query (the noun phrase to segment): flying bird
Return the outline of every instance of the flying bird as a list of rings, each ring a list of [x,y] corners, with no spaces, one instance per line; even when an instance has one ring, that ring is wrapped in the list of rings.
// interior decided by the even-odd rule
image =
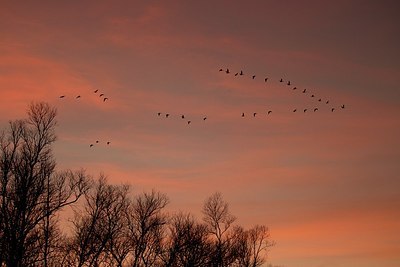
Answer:
[[[183,115],[181,115],[181,118],[184,119],[186,117]]]
[[[110,143],[110,141],[108,141],[107,144],[108,146]]]
[[[316,95],[312,94],[311,97],[314,98],[315,96]]]
[[[62,95],[58,98],[65,98],[65,95]]]
[[[245,113],[242,113],[242,117],[246,116],[245,115]]]
[[[224,70],[222,68],[218,70],[220,71],[220,72]]]
[[[255,79],[256,75],[254,75],[253,74],[252,79]]]
[[[321,98],[317,101],[321,102],[323,100]]]
[[[103,99],[103,103],[104,102],[109,99],[106,97]]]
[[[253,117],[255,117],[257,113],[253,113]]]
[[[314,110],[314,112],[318,111],[318,108],[314,108],[313,112]]]
[[[296,90],[297,88],[298,87],[294,87],[293,90]]]
[[[327,100],[326,103],[327,105],[329,102],[329,100]]]
[[[229,74],[230,72],[228,68],[227,67],[226,73]]]
[[[335,108],[333,108],[332,107],[331,112],[334,112]]]
[[[242,70],[241,70],[239,75],[242,75],[240,76],[244,75]]]
[[[293,112],[296,112],[297,110],[298,109],[294,109]]]
[[[288,86],[291,85],[290,81],[288,81],[287,84]]]
[[[207,118],[208,117],[203,117],[203,121],[205,121]]]
[[[99,143],[98,139],[97,141],[96,139],[96,143]]]
[[[93,147],[95,145],[91,144],[90,143],[90,147]]]
[[[235,73],[235,77],[236,76],[240,73]]]
[[[163,113],[160,112],[158,112],[157,115],[159,116]]]
[[[304,88],[303,93],[306,93],[306,89],[305,90]]]
[[[266,83],[268,81],[268,77],[267,76],[264,80]]]
[[[344,103],[342,106],[341,104],[341,108],[344,109],[345,107]]]
[[[304,109],[303,112],[305,113],[307,110],[308,109]]]
[[[269,114],[273,112],[270,110],[266,113]]]
[[[75,99],[78,99],[82,97],[79,95],[75,97],[77,98]]]
[[[283,82],[283,79],[281,77],[280,82]]]
[[[104,96],[104,93],[102,93],[98,96],[100,97]]]
[[[168,114],[165,114],[166,118],[168,118],[170,114],[166,113]]]
[[[190,119],[188,122],[187,120],[187,124],[190,124],[191,123]]]
[[[96,93],[98,92],[98,89],[97,89],[93,92]]]

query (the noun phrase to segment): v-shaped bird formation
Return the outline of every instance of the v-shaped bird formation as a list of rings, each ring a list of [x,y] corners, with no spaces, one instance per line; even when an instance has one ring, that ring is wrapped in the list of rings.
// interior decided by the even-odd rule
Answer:
[[[294,92],[299,91],[301,95],[307,96],[315,100],[315,104],[311,107],[293,107],[288,109],[293,113],[299,112],[297,110],[303,111],[300,113],[314,113],[320,111],[320,109],[325,107],[332,112],[339,110],[345,109],[345,105],[335,106],[330,105],[330,100],[321,97],[317,97],[317,93],[310,93],[310,90],[306,88],[298,90],[298,87],[293,85],[292,80],[285,80],[284,78],[276,79],[276,81],[283,86],[288,87]],[[257,74],[252,74],[246,75],[243,70],[232,72],[230,68],[220,68],[218,71],[226,75],[232,75],[237,79],[236,77],[244,77],[248,76],[252,80],[257,80]],[[188,120],[186,115],[180,114],[172,114],[168,112],[157,112],[157,117],[166,119],[171,118],[175,118],[184,120],[188,125],[192,123],[192,120]],[[252,117],[254,118],[265,115],[271,115],[274,111],[267,109],[263,113],[257,112],[253,112],[249,114],[242,112],[241,115],[242,118],[248,117]],[[262,77],[262,81],[267,84],[271,81],[270,77]],[[208,116],[204,116],[202,121],[206,121],[207,117]]]
[[[323,99],[322,97],[317,97],[316,93],[311,93],[309,92],[311,91],[306,88],[302,89],[304,90],[300,90],[302,94],[316,100],[316,102],[324,103],[326,104],[324,105],[329,107],[331,112],[333,112],[337,110],[341,110],[345,109],[345,105],[343,104],[339,106],[335,106],[329,105],[331,100],[327,99]],[[292,86],[289,88],[293,91],[295,91],[299,88],[297,86],[293,86],[292,82],[289,80],[285,80],[282,78],[275,80],[280,82],[278,83],[288,86]],[[228,68],[224,69],[220,67],[219,71],[228,75],[232,73],[230,69]],[[319,103],[315,103],[315,105],[312,109],[310,108],[313,112],[315,112],[319,111],[321,107],[316,105]],[[256,80],[257,75],[253,74],[249,74],[248,77],[252,80]],[[236,75],[237,77],[236,73],[240,73],[240,76],[245,76],[247,75],[241,69],[240,72],[236,72],[235,77]],[[266,83],[271,79],[268,77],[264,77],[263,81]],[[306,113],[309,109],[309,108],[303,108],[303,113]],[[297,112],[297,108],[292,108],[292,112]],[[245,117],[245,113],[242,113],[242,117]],[[253,113],[253,117],[255,117],[257,113]],[[268,111],[267,114],[269,114],[273,111]]]

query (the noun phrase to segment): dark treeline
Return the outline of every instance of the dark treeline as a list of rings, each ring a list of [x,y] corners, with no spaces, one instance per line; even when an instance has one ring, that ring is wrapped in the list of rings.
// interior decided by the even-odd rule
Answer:
[[[56,109],[45,103],[35,103],[28,108],[28,119],[12,121],[0,136],[0,266],[20,267],[26,266],[172,266],[261,266],[265,261],[268,250],[273,244],[270,238],[268,228],[262,225],[257,225],[250,229],[246,229],[234,223],[236,219],[230,212],[228,206],[220,193],[215,193],[205,200],[202,210],[203,217],[201,221],[196,220],[190,213],[167,214],[165,209],[169,201],[166,195],[155,191],[133,195],[128,185],[113,185],[108,183],[104,176],[94,180],[82,170],[76,171],[56,171],[56,164],[52,152],[52,145],[55,141]],[[68,207],[74,209],[74,217],[68,222],[61,221],[60,213]],[[68,231],[62,229],[67,223]]]

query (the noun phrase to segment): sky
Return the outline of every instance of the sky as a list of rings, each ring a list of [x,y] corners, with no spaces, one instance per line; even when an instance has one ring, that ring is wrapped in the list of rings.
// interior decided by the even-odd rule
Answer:
[[[301,267],[399,266],[400,260],[400,69],[400,5],[396,1],[93,1],[0,1],[0,127],[6,129],[8,121],[25,117],[30,102],[46,101],[58,109],[57,141],[53,147],[58,169],[86,169],[87,173],[94,176],[104,173],[112,184],[130,183],[134,194],[154,189],[167,194],[170,200],[169,210],[193,212],[200,220],[203,201],[214,192],[221,192],[240,225],[251,227],[256,224],[267,225],[276,244],[269,253],[268,262],[274,266]],[[244,75],[234,75],[242,70]]]

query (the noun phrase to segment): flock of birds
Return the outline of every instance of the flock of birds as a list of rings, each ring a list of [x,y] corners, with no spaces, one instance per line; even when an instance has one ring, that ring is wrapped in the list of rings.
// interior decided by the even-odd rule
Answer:
[[[104,103],[105,102],[108,100],[108,97],[105,97],[105,94],[104,93],[100,93],[99,95],[100,99],[101,97]],[[60,96],[58,97],[62,99],[65,98],[66,96],[67,95],[62,95]],[[74,98],[76,99],[80,99],[81,97],[81,95],[78,95]],[[96,94],[100,91],[97,89],[93,91],[95,92],[94,93]]]
[[[317,97],[315,93],[311,93],[306,89],[299,90],[296,86],[293,86],[290,80],[285,81],[282,77],[281,79],[277,80],[279,83],[286,84],[286,86],[291,86],[290,88],[294,91],[300,91],[304,94],[308,94],[311,98],[316,99],[317,102],[322,103],[329,108],[331,112],[335,112],[337,110],[341,109],[345,109],[345,105],[343,104],[339,106],[330,106],[330,99],[324,99]],[[299,112],[307,113],[305,112],[315,112],[319,111],[319,106],[315,106],[312,108],[295,108],[290,111],[294,113]],[[229,68],[224,69],[220,67],[219,72],[227,74],[234,74],[234,76],[245,76],[243,70],[236,72],[231,72]],[[166,113],[158,112],[157,115],[159,117],[169,118],[173,115],[171,113]],[[180,115],[174,115],[174,116],[185,120],[186,118],[184,114]],[[269,77],[263,77],[264,84],[270,81]],[[264,115],[270,115],[273,111],[268,109]],[[257,76],[253,74],[254,75],[250,75],[251,80],[255,80]],[[256,117],[260,113],[254,112],[250,116]],[[245,112],[242,112],[241,115],[242,118],[247,116]],[[186,124],[191,124],[193,120],[186,120]],[[207,115],[202,118],[205,122],[207,119]]]
[[[98,140],[96,140],[95,144],[99,144],[101,142]],[[91,147],[95,146],[94,145],[94,143],[92,143],[88,146]],[[109,144],[112,142],[108,141],[106,143],[107,145],[111,145]]]
[[[317,97],[314,93],[310,93],[309,90],[305,89],[300,90],[295,86],[293,86],[290,80],[285,80],[282,78],[276,80],[280,83],[287,86],[291,86],[290,88],[294,91],[300,91],[304,94],[307,94],[318,102],[322,104],[329,107],[331,112],[340,109],[345,109],[345,105],[343,104],[337,107],[333,106],[329,106],[330,100]],[[176,114],[157,112],[157,116],[161,118],[163,117],[167,119],[173,117],[179,118],[187,123],[188,125],[192,123],[192,119],[188,119],[184,114]],[[306,113],[307,112],[315,112],[319,111],[319,106],[315,106],[312,108],[303,108],[301,109],[295,108],[291,110],[293,113],[300,112]],[[103,101],[101,102],[106,102],[109,98],[105,96],[105,94],[101,92],[97,89],[92,92],[95,94]],[[233,74],[228,67],[225,69],[221,68],[218,71],[227,74]],[[245,76],[243,70],[234,73],[234,76]],[[97,139],[95,142],[89,144],[90,149],[101,142]],[[263,77],[264,84],[270,81],[269,77]],[[256,117],[260,113],[254,112],[248,116]],[[268,109],[264,115],[270,115],[273,111]],[[72,98],[77,100],[81,99],[81,95],[77,95]],[[204,116],[201,118],[204,123],[207,120],[208,116]],[[251,80],[255,80],[257,76],[253,74],[254,75],[250,75]],[[242,118],[247,116],[244,111],[240,114]],[[62,99],[66,98],[66,95],[62,95],[58,98]],[[108,142],[104,142],[106,145],[110,145],[111,141],[106,141]]]
[[[324,101],[325,105],[329,105],[331,100],[327,99],[323,100],[323,99],[318,97],[314,94],[310,94],[310,98],[318,99],[317,101],[322,103]],[[279,81],[279,83],[285,84],[288,86],[293,86],[290,80],[285,81],[282,77]],[[331,112],[333,112],[338,109],[345,109],[345,105],[343,104],[338,107],[330,107]],[[227,74],[231,74],[232,73],[229,68],[226,69],[220,68],[219,71]],[[235,73],[234,76],[244,76],[243,70],[239,70],[241,71]],[[307,94],[310,92],[306,89],[302,89],[304,90],[300,90],[303,94]],[[315,107],[311,109],[314,113],[315,112],[319,111],[319,107]],[[264,82],[266,83],[269,81],[269,77],[264,77]],[[255,75],[251,75],[251,80],[255,80],[257,76]],[[290,88],[294,91],[299,89],[295,86]],[[305,108],[301,110],[305,113],[309,110],[308,108]],[[292,110],[292,112],[296,112],[299,110],[296,108]],[[273,111],[269,110],[266,115],[268,115]],[[245,117],[245,113],[242,113],[242,117]],[[257,114],[258,113],[253,113],[254,118]]]
[[[102,101],[103,102],[105,102],[110,99],[104,95],[106,94],[102,93],[100,93],[98,89],[97,89],[93,91],[93,93],[99,96]],[[91,148],[98,144],[100,144],[100,142],[101,141],[97,140],[94,142],[89,144],[90,149]],[[77,100],[81,99],[81,95],[77,95],[73,98]],[[59,98],[62,99],[66,98],[68,96],[64,95],[60,95]],[[107,145],[110,145],[111,143],[112,142],[108,141],[104,143]]]
[[[183,120],[185,120],[187,124],[191,124],[192,122],[192,120],[187,120],[186,116],[183,114],[179,115],[179,117]],[[163,114],[162,112],[158,112],[157,115],[157,116],[161,117],[163,115],[166,117],[164,118],[169,118],[172,116],[170,115],[172,114],[168,113]],[[205,121],[207,120],[207,116],[205,116],[201,118],[203,119],[201,120]]]

